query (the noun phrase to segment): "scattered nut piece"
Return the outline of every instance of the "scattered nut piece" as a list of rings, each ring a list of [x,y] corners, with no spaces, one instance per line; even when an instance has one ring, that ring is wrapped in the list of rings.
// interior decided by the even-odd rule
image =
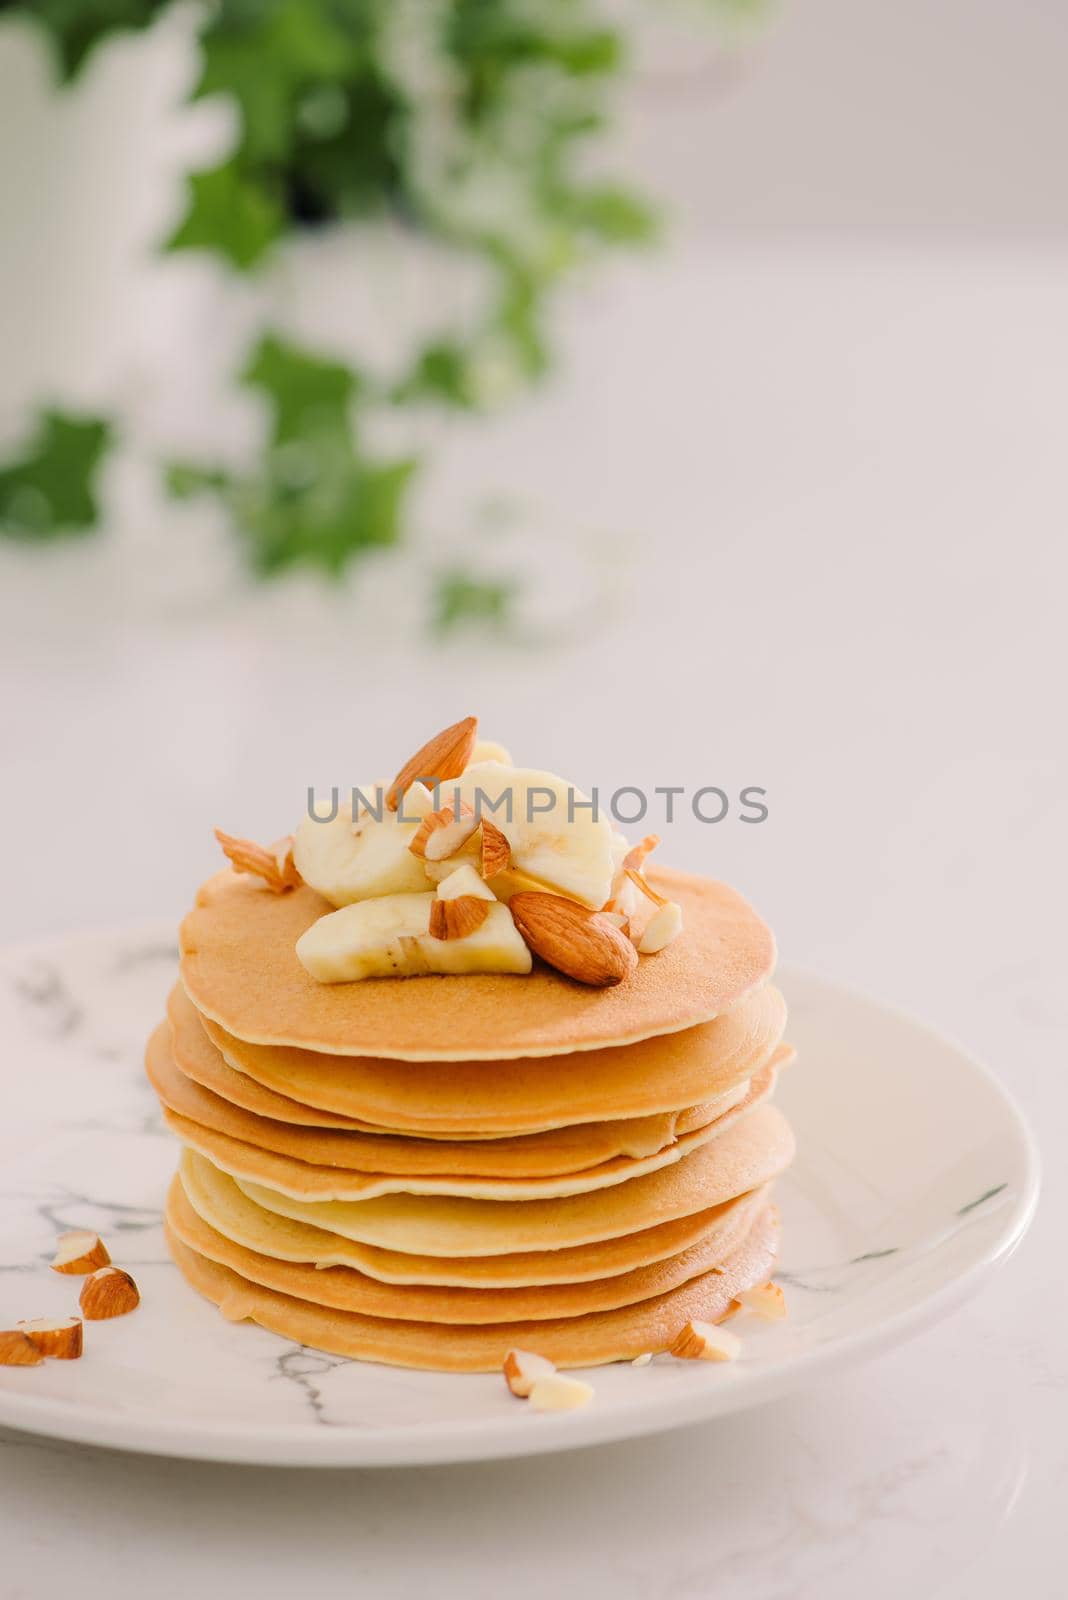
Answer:
[[[140,1302],[140,1295],[134,1280],[129,1273],[113,1265],[108,1265],[93,1272],[84,1282],[79,1300],[82,1311],[87,1320],[102,1320],[126,1314],[136,1308]]]
[[[511,858],[511,851],[507,836],[492,822],[484,817],[481,824],[481,848],[480,871],[483,879],[488,880],[509,866]]]
[[[518,930],[530,949],[549,965],[578,981],[591,986],[604,987],[616,985],[631,974],[637,966],[637,953],[633,944],[604,916],[556,894],[523,891],[510,897],[509,907]]]
[[[17,1326],[31,1341],[45,1358],[71,1360],[80,1358],[83,1352],[83,1324],[80,1318],[72,1316],[58,1319],[42,1318],[20,1321]]]
[[[44,1357],[41,1351],[25,1332],[20,1329],[0,1331],[0,1366],[35,1366],[43,1363]]]
[[[303,881],[293,861],[292,852],[292,838],[283,839],[268,849],[250,840],[229,835],[216,827],[214,835],[236,871],[255,875],[261,878],[273,893],[280,894],[300,885]]]
[[[551,1361],[537,1354],[517,1349],[508,1351],[503,1364],[503,1373],[509,1388],[514,1395],[523,1398],[529,1397],[534,1383],[537,1379],[548,1377],[556,1373],[556,1368]]]
[[[681,1359],[717,1361],[728,1361],[737,1358],[742,1348],[741,1341],[727,1329],[705,1321],[693,1320],[685,1325],[670,1348],[670,1354]]]
[[[657,909],[647,923],[638,940],[637,949],[642,954],[652,954],[661,951],[675,939],[682,930],[683,920],[681,908],[676,902],[667,901]]]
[[[421,822],[408,847],[411,853],[423,859],[437,861],[449,859],[459,851],[477,828],[478,821],[472,808],[462,801],[459,816],[455,815],[454,806],[448,805],[426,815]]]
[[[783,1320],[787,1314],[785,1298],[781,1286],[771,1281],[762,1284],[752,1286],[738,1293],[737,1299],[740,1304],[766,1320]]]
[[[441,731],[425,744],[400,770],[389,789],[386,800],[390,810],[396,810],[400,798],[415,781],[438,784],[460,776],[468,764],[476,741],[478,722],[476,717],[467,717]]]
[[[110,1264],[110,1256],[99,1235],[92,1231],[79,1229],[66,1231],[58,1237],[56,1253],[51,1263],[52,1270],[62,1274],[85,1275],[102,1266]]]
[[[592,1386],[580,1380],[555,1373],[535,1379],[531,1388],[529,1398],[532,1409],[543,1412],[572,1410],[585,1406],[593,1398],[594,1390]]]
[[[652,1352],[646,1352],[641,1354],[632,1360],[631,1365],[635,1367],[643,1367],[651,1363],[652,1359]]]
[[[631,925],[629,916],[622,911],[601,911],[601,915],[619,929],[626,938],[631,938]]]
[[[454,898],[435,899],[430,906],[429,932],[432,937],[442,940],[461,939],[477,931],[489,915],[491,902],[479,896],[462,895]]]

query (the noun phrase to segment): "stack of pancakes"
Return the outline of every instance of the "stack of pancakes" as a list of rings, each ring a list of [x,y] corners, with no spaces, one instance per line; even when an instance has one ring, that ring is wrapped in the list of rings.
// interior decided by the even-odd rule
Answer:
[[[186,1279],[233,1320],[249,1319],[294,1341],[342,1355],[406,1366],[455,1371],[494,1370],[513,1346],[534,1350],[562,1367],[601,1363],[666,1349],[689,1319],[721,1320],[744,1289],[768,1280],[776,1256],[778,1223],[769,1187],[793,1156],[793,1134],[771,1099],[777,1069],[787,1062],[784,1001],[769,981],[776,955],[771,933],[746,903],[723,885],[668,872],[649,874],[654,885],[684,908],[685,933],[616,988],[591,991],[538,964],[531,976],[475,975],[319,984],[303,970],[293,950],[301,933],[330,906],[306,886],[279,897],[256,880],[227,871],[208,881],[181,930],[181,983],[147,1049],[147,1072],[184,1150],[166,1207],[168,1242]]]

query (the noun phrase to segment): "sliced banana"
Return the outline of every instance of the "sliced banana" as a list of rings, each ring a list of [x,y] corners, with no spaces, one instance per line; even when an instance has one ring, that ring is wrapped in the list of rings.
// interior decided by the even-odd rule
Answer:
[[[430,910],[435,898],[431,892],[394,894],[350,904],[317,920],[297,941],[296,955],[311,976],[324,983],[348,982],[373,977],[394,977],[485,972],[527,974],[533,962],[505,904],[494,901],[484,922],[474,932],[460,939],[434,939],[429,932]]]
[[[494,892],[504,900],[521,885],[508,879],[524,879],[524,886],[557,891],[592,908],[600,908],[610,896],[617,862],[611,822],[604,814],[595,818],[586,796],[562,778],[544,771],[506,767],[495,761],[468,766],[461,779],[442,787],[451,802],[453,789],[459,789],[460,797],[495,823],[507,837],[512,853],[511,868],[493,879]]]
[[[493,901],[496,897],[492,889],[481,877],[472,865],[464,863],[451,872],[439,883],[436,897],[441,900],[455,899],[465,895]]]
[[[381,819],[370,810],[361,809],[354,822],[350,796],[340,798],[336,817],[329,821],[318,821],[309,813],[301,820],[294,837],[293,858],[304,881],[337,907],[380,896],[426,891],[430,885],[421,860],[408,849],[420,823],[423,807],[432,802],[429,792],[417,783],[406,795],[396,813],[381,805]],[[378,791],[372,785],[362,791],[372,799]]]
[[[509,767],[513,766],[513,758],[507,748],[497,742],[480,740],[475,743],[468,767],[489,762],[496,762]]]

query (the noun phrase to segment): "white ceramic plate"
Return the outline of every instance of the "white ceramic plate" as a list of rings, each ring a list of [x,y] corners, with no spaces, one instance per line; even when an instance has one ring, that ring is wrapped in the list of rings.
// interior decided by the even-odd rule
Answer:
[[[140,1070],[141,1049],[174,976],[173,934],[152,929],[85,935],[0,955],[0,1007],[5,1115],[0,1138],[0,1323],[75,1310],[79,1282],[48,1270],[56,1232],[76,1225],[97,1228],[142,1288],[143,1306],[128,1317],[88,1326],[84,1359],[27,1369],[0,1368],[0,1423],[40,1434],[161,1454],[256,1463],[356,1466],[471,1460],[556,1450],[662,1430],[754,1405],[894,1343],[954,1308],[1021,1239],[1036,1203],[1038,1166],[1034,1144],[1015,1107],[988,1071],[951,1043],[892,1011],[801,971],[781,972],[800,1060],[782,1080],[779,1098],[798,1132],[799,1159],[778,1190],[785,1224],[781,1272],[791,1315],[783,1325],[738,1318],[744,1356],[733,1364],[682,1363],[662,1356],[640,1370],[625,1364],[594,1370],[595,1400],[581,1412],[539,1416],[509,1395],[499,1376],[444,1376],[344,1361],[293,1345],[251,1325],[230,1326],[180,1279],[161,1242],[160,1206],[178,1152]]]

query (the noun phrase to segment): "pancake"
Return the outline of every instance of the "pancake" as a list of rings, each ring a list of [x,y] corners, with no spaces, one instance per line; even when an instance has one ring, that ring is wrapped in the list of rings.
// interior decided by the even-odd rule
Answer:
[[[769,984],[714,1021],[621,1048],[588,1051],[578,1060],[559,1057],[412,1063],[251,1044],[236,1038],[206,1018],[203,1027],[229,1066],[289,1098],[383,1126],[417,1132],[479,1129],[503,1134],[650,1115],[687,1108],[717,1097],[751,1076],[769,1061],[786,1028],[786,1006],[781,994]],[[174,1034],[175,1057],[184,1071],[186,1040]],[[394,987],[411,989],[424,980],[396,980]]]
[[[446,1170],[445,1158],[456,1146],[429,1146],[436,1157],[430,1170],[415,1175],[405,1169],[403,1153],[396,1163],[401,1170],[367,1172],[339,1166],[320,1166],[246,1142],[171,1109],[166,1096],[159,1089],[165,1122],[185,1144],[201,1152],[235,1178],[255,1182],[300,1200],[331,1201],[363,1201],[397,1194],[480,1198],[496,1202],[523,1202],[581,1194],[623,1184],[682,1160],[702,1145],[718,1137],[773,1092],[774,1071],[768,1067],[755,1076],[744,1099],[714,1121],[682,1137],[655,1154],[640,1158],[616,1157],[584,1170],[539,1176],[489,1176]],[[174,1078],[194,1096],[208,1097],[174,1071]]]
[[[263,1208],[349,1238],[403,1252],[437,1256],[490,1256],[592,1243],[642,1229],[715,1205],[772,1180],[789,1164],[795,1148],[792,1132],[778,1108],[765,1103],[737,1120],[725,1132],[672,1165],[613,1186],[569,1196],[513,1203],[447,1195],[395,1194],[357,1201],[303,1201],[239,1177],[239,1188]]]
[[[576,1129],[509,1139],[472,1142],[429,1141],[411,1137],[300,1127],[262,1118],[234,1106],[182,1074],[174,1063],[167,1024],[161,1024],[150,1038],[145,1060],[147,1076],[167,1109],[231,1138],[318,1168],[338,1168],[356,1172],[401,1174],[408,1176],[436,1174],[541,1179],[589,1170],[613,1160],[647,1160],[673,1147],[673,1138],[635,1155],[619,1153],[620,1138],[611,1139],[611,1129],[628,1130],[629,1122],[584,1125]],[[722,1099],[720,1117],[742,1102],[749,1091],[748,1080]],[[585,1138],[586,1128],[606,1130],[604,1138]]]
[[[324,1269],[281,1259],[270,1252],[258,1252],[208,1223],[190,1202],[179,1176],[174,1177],[165,1212],[170,1228],[184,1244],[211,1260],[233,1269],[247,1280],[327,1308],[405,1320],[467,1325],[568,1317],[629,1305],[667,1292],[720,1265],[744,1237],[745,1229],[713,1230],[686,1251],[642,1268],[601,1280],[527,1288],[485,1289],[387,1285],[345,1266]],[[270,1242],[271,1225],[282,1221],[259,1211],[259,1226]],[[249,1213],[258,1209],[245,1199]]]
[[[639,1041],[689,1028],[723,1014],[768,979],[774,967],[775,947],[771,932],[747,903],[729,886],[675,872],[657,871],[648,875],[657,890],[681,904],[685,929],[663,952],[642,961],[627,982],[600,991],[581,985],[538,963],[530,975],[480,974],[322,984],[311,977],[296,958],[295,943],[312,923],[335,908],[306,886],[278,896],[261,883],[226,869],[203,884],[180,932],[182,982],[197,1009],[235,1036],[257,1044],[298,1047],[332,1053],[416,1061],[466,1061],[569,1054]]]
[[[758,1217],[741,1245],[715,1269],[671,1290],[631,1306],[560,1319],[463,1326],[407,1321],[324,1308],[257,1284],[188,1247],[168,1223],[165,1229],[169,1247],[184,1277],[231,1320],[250,1320],[290,1341],[347,1357],[400,1366],[453,1372],[498,1370],[511,1347],[533,1349],[562,1367],[583,1367],[668,1349],[688,1319],[722,1320],[732,1309],[736,1296],[745,1288],[769,1278],[778,1244],[778,1221],[774,1206],[767,1206]]]
[[[481,1258],[433,1258],[382,1250],[264,1210],[247,1197],[232,1178],[213,1167],[208,1159],[187,1148],[182,1154],[179,1172],[184,1192],[196,1212],[215,1231],[257,1253],[320,1268],[345,1267],[382,1283],[483,1289],[583,1283],[628,1273],[714,1240],[721,1255],[730,1253],[770,1194],[767,1186],[682,1218],[614,1240],[554,1250]]]
[[[331,1115],[310,1111],[303,1117],[288,1120],[281,1107],[303,1110],[296,1101],[286,1100],[227,1066],[201,1026],[197,1013],[182,991],[175,990],[168,1007],[172,1019],[169,1038],[153,1035],[147,1050],[161,1059],[156,1072],[164,1071],[163,1050],[185,1080],[204,1089],[215,1117],[198,1112],[194,1103],[160,1091],[171,1108],[246,1141],[321,1164],[347,1165],[368,1170],[452,1170],[494,1173],[548,1173],[583,1169],[618,1155],[638,1156],[655,1153],[681,1134],[708,1123],[745,1096],[746,1080],[715,1100],[681,1111],[504,1137],[483,1136],[479,1142],[492,1146],[482,1155],[467,1138],[451,1141],[464,1155],[462,1162],[448,1153],[447,1136],[439,1134],[434,1142],[446,1147],[436,1153],[427,1145],[427,1136],[404,1139],[398,1130],[338,1118],[339,1126],[309,1126],[308,1117]],[[422,1165],[405,1167],[397,1153],[401,1148]],[[257,1110],[257,1094],[271,1107],[266,1114]],[[241,1094],[245,1085],[252,1096]]]

